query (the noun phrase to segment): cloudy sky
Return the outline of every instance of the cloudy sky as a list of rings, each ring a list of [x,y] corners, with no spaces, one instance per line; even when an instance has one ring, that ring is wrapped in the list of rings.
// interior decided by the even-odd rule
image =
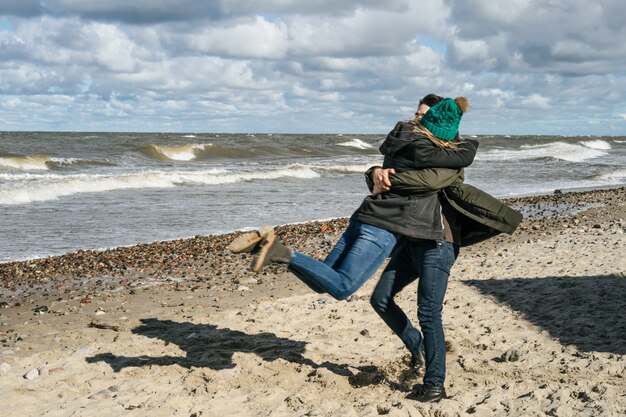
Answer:
[[[411,117],[419,97],[432,91],[450,97],[466,95],[473,106],[463,119],[462,132],[481,134],[626,135],[626,2],[618,0],[405,0],[0,0],[0,130],[241,132],[387,133],[397,120]]]

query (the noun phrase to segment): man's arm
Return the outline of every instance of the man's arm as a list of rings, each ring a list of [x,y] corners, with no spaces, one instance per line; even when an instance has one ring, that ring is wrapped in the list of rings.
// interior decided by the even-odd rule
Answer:
[[[393,169],[383,169],[380,167],[371,167],[365,174],[367,186],[374,195],[393,189],[394,194],[403,195],[426,194],[439,191],[441,189],[447,187],[458,180],[463,181],[463,169],[434,168],[405,171],[397,174]]]
[[[427,169],[412,170],[390,174],[389,178],[391,185],[391,189],[394,194],[407,196],[410,195],[435,193],[449,186],[458,181],[464,181],[464,175],[463,169],[438,168],[425,168]]]

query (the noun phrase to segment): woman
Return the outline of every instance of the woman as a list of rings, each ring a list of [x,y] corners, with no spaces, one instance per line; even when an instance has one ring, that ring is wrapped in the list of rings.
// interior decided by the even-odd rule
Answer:
[[[290,271],[316,292],[329,294],[339,300],[344,299],[355,292],[382,264],[393,248],[397,240],[395,231],[379,225],[375,225],[370,221],[358,219],[360,208],[353,216],[348,227],[324,261],[322,262],[286,247],[277,239],[272,228],[263,228],[256,232],[244,234],[229,245],[229,249],[235,253],[255,251],[256,255],[251,269],[257,272],[270,262],[287,263]],[[450,168],[445,170],[427,170],[421,172],[421,181],[426,190],[414,199],[429,210],[435,210],[438,202],[436,191],[450,184],[460,177],[459,169],[471,164],[476,153],[477,141],[456,141],[455,147],[442,147],[424,137],[417,129],[423,114],[428,115],[427,109],[437,104],[443,98],[429,93],[421,102],[414,120],[407,122],[399,122],[386,138],[385,143],[398,140],[411,140],[416,143],[410,156],[413,169],[418,168]],[[457,128],[463,112],[457,112],[454,116]],[[387,200],[387,196],[384,194],[365,198]],[[433,223],[432,228],[437,229],[438,225]]]
[[[400,182],[392,177],[392,185],[389,192],[384,194],[394,203],[385,205],[379,200],[366,200],[353,218],[394,232],[403,236],[394,251],[371,297],[371,305],[386,323],[400,338],[411,352],[414,367],[425,366],[423,385],[414,387],[413,398],[423,402],[437,402],[446,396],[444,385],[445,379],[445,340],[442,322],[443,303],[451,269],[459,253],[459,247],[475,243],[501,232],[512,233],[521,220],[521,215],[491,196],[458,180],[441,191],[434,210],[423,205],[416,206],[410,181]],[[464,108],[462,100],[445,99],[429,111],[417,128],[423,135],[444,148],[457,146],[454,141],[456,127],[449,115]],[[384,142],[381,148],[385,153],[385,166],[393,167],[398,173],[396,177],[404,175],[403,171],[416,168],[411,160],[414,144],[411,140],[393,140]],[[394,300],[394,295],[418,278],[418,318],[422,334],[416,329]],[[432,229],[433,219],[441,222],[442,228],[437,230]]]

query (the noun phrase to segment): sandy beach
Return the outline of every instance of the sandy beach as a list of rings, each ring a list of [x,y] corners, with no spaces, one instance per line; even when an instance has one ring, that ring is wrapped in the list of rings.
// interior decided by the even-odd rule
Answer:
[[[408,353],[369,305],[369,297],[378,274],[346,302],[311,292],[282,266],[268,268],[258,275],[248,271],[250,256],[229,254],[224,248],[238,233],[147,244],[104,251],[84,251],[38,260],[0,264],[0,408],[2,416],[183,416],[187,417],[232,416],[626,416],[626,187],[511,199],[506,202],[525,211],[526,218],[513,236],[503,235],[462,250],[452,272],[444,310],[444,322],[449,348],[446,384],[449,398],[437,404],[422,404],[405,397],[419,378],[407,367]],[[346,225],[346,218],[331,221],[282,226],[277,229],[288,245],[322,259]],[[400,303],[413,319],[416,315],[416,297],[414,285],[401,294]]]

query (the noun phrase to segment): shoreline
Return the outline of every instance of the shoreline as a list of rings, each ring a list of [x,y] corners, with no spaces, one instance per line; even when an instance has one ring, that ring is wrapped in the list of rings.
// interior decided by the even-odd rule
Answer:
[[[137,245],[99,252],[83,251],[34,261],[0,264],[0,401],[9,415],[74,417],[259,415],[286,416],[408,416],[451,417],[470,415],[555,415],[570,417],[621,414],[626,408],[626,260],[626,188],[504,199],[509,205],[531,207],[537,215],[527,217],[512,236],[502,235],[463,249],[452,271],[444,308],[444,326],[449,347],[446,386],[450,398],[438,404],[421,404],[405,397],[419,378],[407,368],[408,356],[400,342],[373,311],[368,300],[380,271],[347,301],[338,301],[312,292],[280,265],[266,268],[260,275],[249,272],[250,256],[228,254],[224,247],[240,232]],[[346,226],[347,218],[277,227],[277,233],[292,247],[317,258],[325,255]],[[414,321],[416,316],[415,287],[398,294],[398,302]]]
[[[243,232],[247,232],[255,229],[250,227],[226,232],[222,232],[206,235],[198,235],[165,240],[160,240],[148,242],[144,242],[107,248],[93,249],[79,249],[61,254],[29,258],[28,259],[12,260],[0,262],[0,286],[5,273],[3,266],[29,263],[72,256],[73,255],[83,253],[108,253],[138,247],[146,247],[156,245],[166,245],[200,238],[204,239],[209,238],[218,238],[221,236],[233,236]],[[619,185],[591,187],[583,187],[556,189],[550,194],[541,193],[535,194],[526,194],[518,196],[508,197],[495,197],[508,204],[516,205],[520,207],[524,204],[535,204],[537,199],[549,199],[555,195],[580,194],[617,190],[626,188],[626,184]],[[309,223],[326,224],[345,221],[348,217],[337,217],[333,218],[308,220],[304,221],[284,224],[272,225],[277,228],[287,228]]]
[[[141,242],[125,245],[97,248],[79,248],[62,253],[47,255],[35,255],[26,258],[0,261],[0,288],[2,285],[2,266],[8,264],[25,263],[47,259],[63,257],[80,252],[107,252],[131,248],[136,246],[166,244],[169,242],[174,242],[188,240],[200,237],[204,238],[236,234],[242,232],[254,230],[254,227],[249,227],[242,229],[238,229],[201,235],[195,235],[183,236],[170,239]],[[587,187],[580,187],[556,189],[547,194],[542,192],[509,196],[503,196],[493,195],[497,198],[506,202],[512,202],[521,201],[538,197],[547,197],[558,194],[584,193],[589,192],[626,188],[626,183],[621,184]],[[341,220],[348,217],[331,217],[327,218],[307,220],[283,224],[273,225],[276,227],[286,227],[313,222],[324,223]]]

